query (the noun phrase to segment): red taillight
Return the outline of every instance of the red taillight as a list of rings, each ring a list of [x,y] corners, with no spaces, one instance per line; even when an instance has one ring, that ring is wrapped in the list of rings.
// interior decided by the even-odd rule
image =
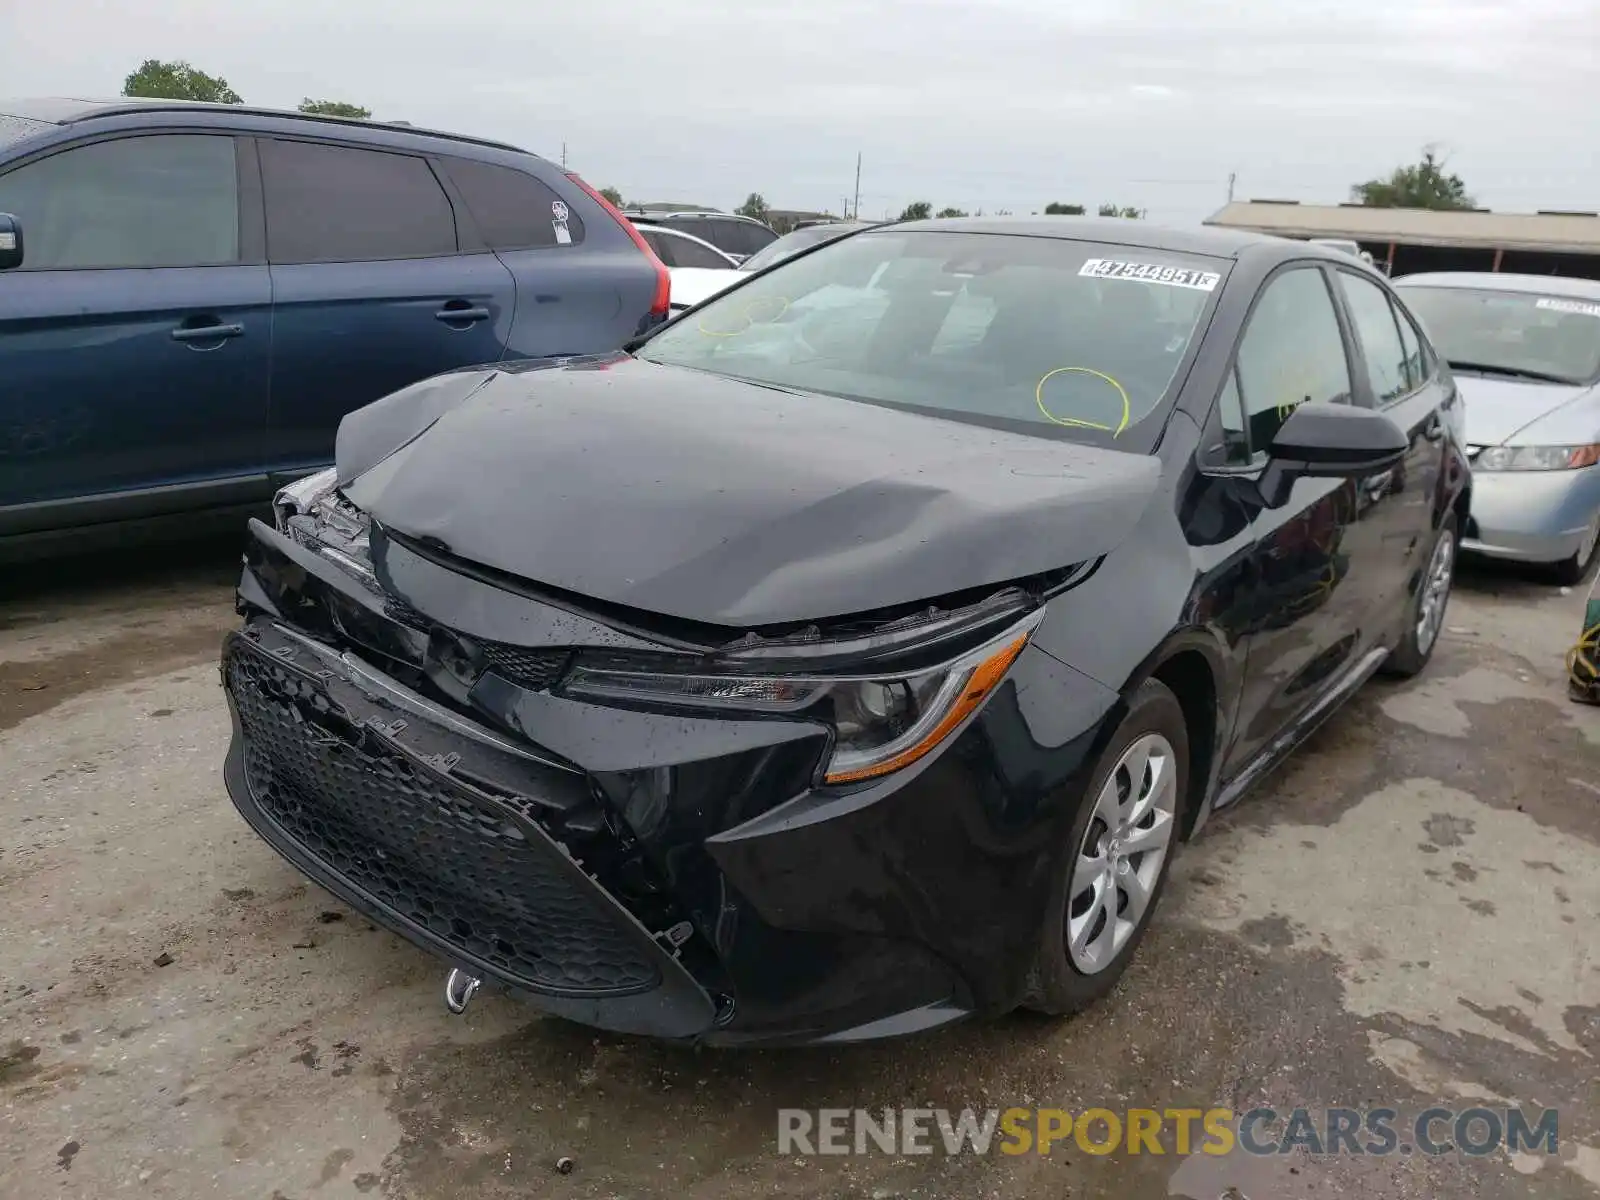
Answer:
[[[568,178],[601,206],[616,220],[655,269],[657,278],[656,288],[650,311],[652,315],[665,316],[670,312],[670,272],[632,223],[608,200],[578,175],[574,173],[568,173]]]

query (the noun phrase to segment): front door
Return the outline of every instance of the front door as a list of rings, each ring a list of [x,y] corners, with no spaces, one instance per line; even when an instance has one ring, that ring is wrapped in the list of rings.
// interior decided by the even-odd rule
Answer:
[[[28,161],[0,175],[0,209],[18,216],[25,237],[23,266],[0,275],[0,533],[16,533],[256,498],[264,491],[259,450],[266,425],[272,317],[269,277],[261,258],[259,220],[241,219],[240,191],[234,138],[215,134],[152,134],[86,142]]]
[[[259,139],[274,306],[273,392],[268,455],[274,470],[286,477],[332,462],[336,427],[345,414],[421,379],[457,367],[496,362],[504,355],[517,299],[511,274],[493,252],[461,253],[452,205],[425,157],[310,141]]]
[[[1240,606],[1240,631],[1246,654],[1244,686],[1222,777],[1229,778],[1307,710],[1382,633],[1378,628],[1387,581],[1374,529],[1360,520],[1364,506],[1356,481],[1300,477],[1280,508],[1253,505],[1252,544],[1245,570],[1248,588]],[[1269,279],[1253,307],[1219,406],[1226,451],[1234,466],[1264,468],[1272,438],[1289,413],[1304,403],[1351,403],[1353,386],[1347,349],[1326,276],[1319,267],[1306,263],[1280,271]],[[1243,494],[1254,485],[1241,478]]]

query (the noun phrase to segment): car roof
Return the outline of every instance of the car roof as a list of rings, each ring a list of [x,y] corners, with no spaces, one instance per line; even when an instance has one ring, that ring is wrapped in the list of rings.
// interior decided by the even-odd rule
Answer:
[[[714,218],[752,223],[766,227],[763,222],[745,215],[714,210],[667,210],[623,209],[624,214],[631,219],[641,219],[648,223],[656,223],[682,218]]]
[[[0,99],[0,113],[51,124],[67,125],[130,113],[173,112],[213,112],[299,121],[335,126],[380,129],[446,139],[525,154],[520,147],[494,140],[419,127],[403,122],[390,122],[316,114],[261,106],[136,97],[97,99],[66,97],[37,97],[32,98]]]
[[[954,218],[893,223],[879,228],[1015,235],[1098,242],[1128,247],[1236,259],[1248,253],[1282,257],[1316,257],[1347,265],[1351,260],[1347,254],[1306,242],[1237,230],[1210,227],[1184,228],[1163,225],[1140,219],[1065,216]]]
[[[1439,288],[1454,288],[1548,295],[1562,295],[1591,300],[1600,300],[1600,281],[1579,278],[1529,274],[1480,272],[1431,272],[1407,275],[1393,280],[1396,286],[1425,286]]]

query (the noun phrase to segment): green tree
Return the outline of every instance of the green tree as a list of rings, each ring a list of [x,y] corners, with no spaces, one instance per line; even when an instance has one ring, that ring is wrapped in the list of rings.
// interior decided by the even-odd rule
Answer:
[[[898,219],[903,221],[928,220],[932,213],[932,207],[930,203],[925,201],[919,201],[907,205],[903,210]]]
[[[372,114],[370,109],[347,102],[332,100],[314,100],[306,97],[299,105],[299,111],[303,113],[355,119],[370,119]]]
[[[1475,204],[1459,175],[1445,172],[1446,162],[1436,156],[1435,147],[1425,147],[1421,161],[1413,165],[1397,167],[1387,178],[1374,179],[1352,186],[1351,197],[1365,206],[1392,208],[1417,208],[1441,210],[1460,210],[1473,208]]]
[[[938,211],[936,215],[939,218],[954,218],[965,217],[969,215],[966,211],[956,207],[946,207]]]
[[[742,205],[734,210],[737,214],[753,218],[760,221],[766,222],[770,215],[770,208],[761,193],[751,192]]]
[[[624,208],[623,197],[619,190],[614,187],[606,187],[599,190],[599,194],[615,207],[619,209]]]
[[[1086,211],[1084,205],[1059,202],[1050,202],[1045,207],[1044,211],[1045,215],[1084,215]]]
[[[1097,210],[1100,217],[1124,218],[1129,219],[1143,219],[1146,214],[1146,210],[1131,206],[1120,206],[1113,204],[1101,204]]]
[[[123,91],[124,96],[200,101],[241,105],[242,99],[221,76],[213,77],[182,61],[167,62],[148,58],[125,79]]]

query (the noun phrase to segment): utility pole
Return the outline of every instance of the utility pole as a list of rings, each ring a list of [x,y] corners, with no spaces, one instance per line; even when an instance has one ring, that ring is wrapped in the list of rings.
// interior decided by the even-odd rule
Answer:
[[[860,152],[858,152],[855,183],[853,211],[855,218],[859,220],[859,209],[860,181],[862,157]]]
[[[1228,179],[1227,202],[1231,204],[1234,199],[1234,193],[1236,178],[1236,172],[1230,172]]]
[[[567,164],[567,145],[564,140],[562,144],[561,159],[562,166],[565,171]]]

